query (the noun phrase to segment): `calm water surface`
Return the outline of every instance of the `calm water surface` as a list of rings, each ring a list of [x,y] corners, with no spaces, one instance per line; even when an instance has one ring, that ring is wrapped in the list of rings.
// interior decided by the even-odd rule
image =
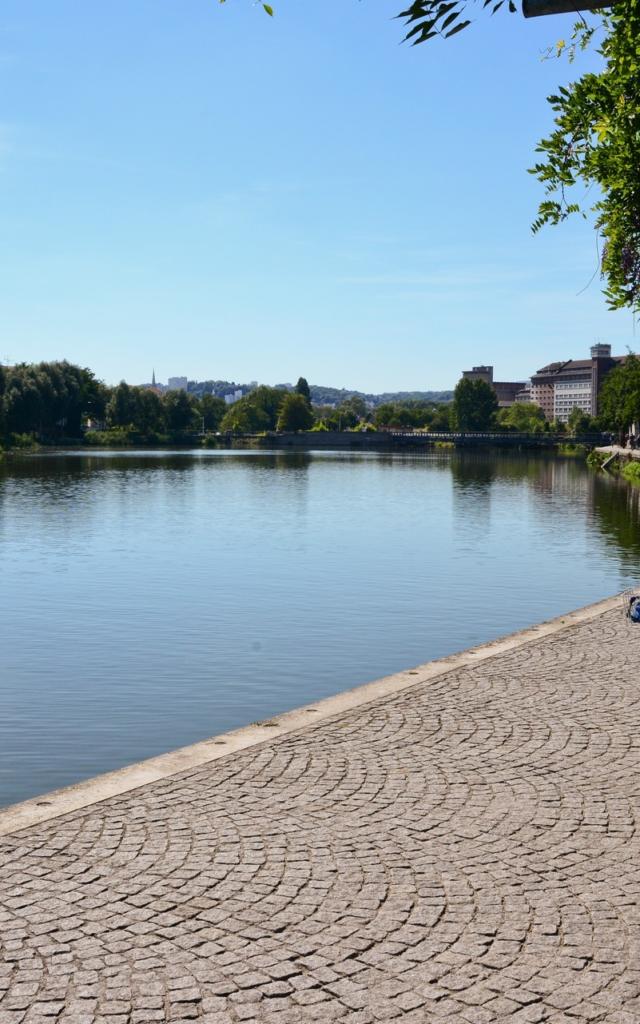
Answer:
[[[454,652],[615,593],[637,579],[640,572],[639,491],[587,471],[577,459],[441,453],[419,456],[239,452],[121,453],[55,454],[10,460],[0,467],[0,804],[10,803],[274,714],[392,672]]]

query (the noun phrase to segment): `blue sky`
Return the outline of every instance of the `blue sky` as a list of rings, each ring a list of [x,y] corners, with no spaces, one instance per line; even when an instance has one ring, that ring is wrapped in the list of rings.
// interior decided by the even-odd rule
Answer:
[[[13,361],[64,358],[90,366],[107,382],[179,375],[275,383],[306,376],[313,382],[368,390],[445,388],[454,385],[463,366],[490,361],[501,379],[523,378],[552,358],[583,357],[594,340],[610,341],[618,353],[637,346],[631,314],[608,312],[596,279],[582,295],[596,267],[595,233],[581,220],[533,237],[529,229],[541,191],[527,171],[536,141],[551,125],[545,96],[594,58],[573,66],[539,59],[547,44],[569,34],[572,18],[560,16],[526,22],[520,15],[487,17],[474,8],[475,25],[454,39],[414,48],[400,45],[399,3],[358,0],[326,0],[321,4],[276,0],[273,20],[248,0],[48,0],[3,0],[0,23],[0,358]]]

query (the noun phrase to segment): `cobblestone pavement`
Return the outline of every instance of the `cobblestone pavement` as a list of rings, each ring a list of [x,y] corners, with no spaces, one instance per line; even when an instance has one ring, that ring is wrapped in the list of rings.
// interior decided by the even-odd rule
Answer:
[[[608,612],[595,620],[300,731],[0,840],[0,1024],[142,1024],[162,1022],[374,1022],[524,1022],[634,1024],[640,1023],[640,844],[635,826],[640,802],[640,628],[626,624],[620,612]]]

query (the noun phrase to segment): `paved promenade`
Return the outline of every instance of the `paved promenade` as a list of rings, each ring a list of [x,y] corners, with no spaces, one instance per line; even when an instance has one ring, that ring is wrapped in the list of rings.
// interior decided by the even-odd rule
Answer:
[[[488,656],[434,675],[418,670],[395,692],[279,736],[277,721],[261,743],[0,837],[0,1024],[146,1024],[152,1022],[303,1024],[315,1021],[484,1024],[525,1022],[633,1024],[640,1022],[640,845],[636,825],[640,804],[640,627],[625,623],[620,604],[581,622]]]

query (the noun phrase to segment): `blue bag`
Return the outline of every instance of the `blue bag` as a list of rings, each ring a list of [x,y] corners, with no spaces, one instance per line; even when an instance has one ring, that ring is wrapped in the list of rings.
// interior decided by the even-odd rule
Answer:
[[[638,596],[630,597],[628,609],[628,618],[635,623],[640,623],[640,597]]]

